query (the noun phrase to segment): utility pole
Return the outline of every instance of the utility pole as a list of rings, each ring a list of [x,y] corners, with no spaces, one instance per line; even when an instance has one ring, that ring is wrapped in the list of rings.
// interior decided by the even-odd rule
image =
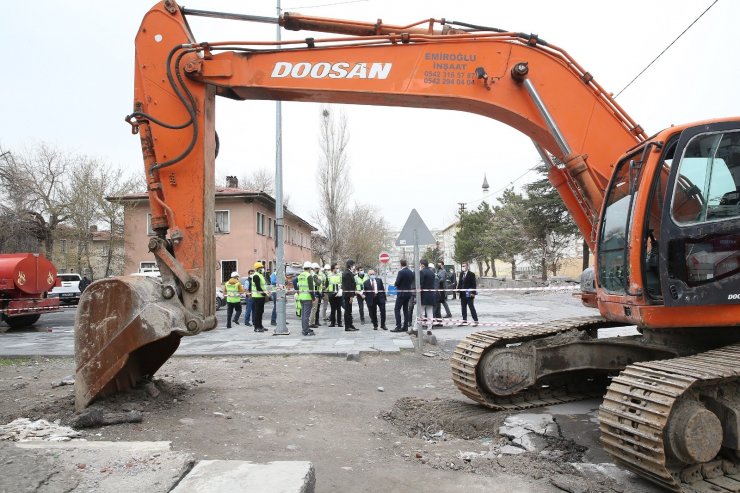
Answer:
[[[466,211],[466,204],[463,202],[457,204],[460,206],[459,211],[459,215],[462,216]]]
[[[286,323],[286,288],[284,242],[283,186],[282,167],[282,122],[281,101],[277,100],[276,105],[276,151],[275,180],[276,198],[275,212],[276,218],[275,222],[276,246],[276,278],[277,286],[273,286],[276,294],[276,325],[273,335],[290,335]],[[276,32],[278,41],[281,41],[281,28],[278,22]],[[281,17],[281,2],[277,0],[277,18]]]

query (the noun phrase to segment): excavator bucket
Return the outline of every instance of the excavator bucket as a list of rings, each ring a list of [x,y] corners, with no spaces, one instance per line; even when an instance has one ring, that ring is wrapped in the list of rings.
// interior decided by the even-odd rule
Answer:
[[[153,375],[176,350],[185,331],[185,325],[182,306],[176,296],[167,301],[162,295],[161,279],[147,277],[127,276],[94,282],[84,291],[79,304],[75,324],[75,352],[76,366],[75,389],[75,406],[78,411],[83,409],[97,397],[131,389],[145,377]]]

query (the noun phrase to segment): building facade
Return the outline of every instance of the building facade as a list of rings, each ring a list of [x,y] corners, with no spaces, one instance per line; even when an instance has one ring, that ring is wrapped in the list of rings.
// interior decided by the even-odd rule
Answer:
[[[216,187],[215,202],[215,237],[217,265],[216,279],[221,282],[226,281],[233,270],[244,276],[257,260],[262,261],[269,272],[275,270],[276,248],[275,199],[264,192],[233,188]],[[124,204],[124,221],[125,253],[124,272],[128,274],[156,266],[155,258],[148,250],[148,240],[154,233],[151,228],[151,216],[147,194],[139,193],[116,198]],[[297,266],[308,260],[312,260],[311,234],[316,228],[284,207],[284,226],[285,260],[288,265]]]
[[[95,226],[91,227],[89,233],[81,238],[77,230],[62,226],[55,231],[55,238],[51,260],[57,269],[58,273],[68,273],[72,272],[88,276],[92,281],[106,277],[124,274],[124,242],[120,235],[112,237],[110,230],[100,230]]]

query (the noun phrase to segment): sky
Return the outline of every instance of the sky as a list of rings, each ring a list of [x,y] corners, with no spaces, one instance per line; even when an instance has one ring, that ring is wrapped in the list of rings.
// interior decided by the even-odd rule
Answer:
[[[6,4],[0,17],[0,39],[4,48],[4,66],[0,80],[0,148],[21,151],[44,141],[69,152],[86,154],[132,173],[144,173],[138,136],[133,136],[123,118],[133,108],[134,38],[142,17],[154,2],[133,0],[123,2],[36,0]],[[540,160],[529,138],[499,122],[477,115],[443,110],[334,105],[347,116],[350,135],[349,156],[353,201],[375,205],[392,229],[400,229],[414,207],[430,228],[443,228],[455,220],[459,202],[467,202],[468,210],[476,207],[484,195],[480,187],[485,173],[493,193],[513,184],[517,189],[538,176],[529,170]],[[534,33],[568,51],[604,88],[616,94],[715,0],[529,1],[525,2],[368,0],[337,4],[337,0],[281,0],[283,11],[326,17],[405,24],[433,17]],[[721,0],[616,100],[650,135],[672,124],[740,115],[740,66],[736,61],[740,46],[735,26],[740,16],[740,1]],[[247,175],[255,168],[275,169],[275,102],[217,100],[216,125],[222,147],[216,163],[216,176]],[[285,101],[282,105],[284,189],[293,211],[310,221],[318,208],[317,194],[312,192],[320,153],[318,139],[320,104]],[[267,41],[276,39],[276,26],[192,17],[188,19],[198,41],[241,40]],[[276,1],[188,0],[185,7],[266,16],[276,16]],[[309,34],[283,31],[282,39],[304,39]]]

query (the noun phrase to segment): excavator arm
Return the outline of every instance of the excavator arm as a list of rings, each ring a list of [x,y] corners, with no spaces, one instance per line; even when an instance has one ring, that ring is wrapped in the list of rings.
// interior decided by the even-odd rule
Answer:
[[[171,0],[156,4],[145,16],[136,37],[134,112],[126,118],[141,140],[154,235],[148,245],[162,271],[162,280],[122,278],[93,284],[83,297],[76,326],[77,389],[76,406],[83,409],[96,396],[128,388],[145,376],[153,374],[176,350],[180,337],[215,328],[214,164],[217,148],[214,127],[215,97],[323,102],[447,109],[474,113],[496,119],[528,135],[550,167],[549,176],[593,251],[598,215],[613,164],[622,153],[647,139],[645,133],[581,66],[563,50],[532,35],[475,27],[455,26],[431,19],[407,26],[354,22],[286,14],[278,20],[288,29],[313,29],[351,36],[278,42],[240,41],[196,42],[186,22],[184,10]],[[387,122],[396,132],[403,132],[403,122]],[[101,307],[99,300],[117,300]]]

